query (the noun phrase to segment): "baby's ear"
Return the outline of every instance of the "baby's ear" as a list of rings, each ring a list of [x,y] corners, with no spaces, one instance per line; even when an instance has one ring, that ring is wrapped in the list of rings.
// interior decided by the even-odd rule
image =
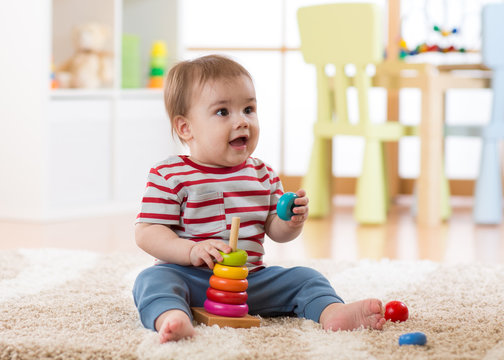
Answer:
[[[188,119],[180,115],[179,115],[177,116],[176,116],[173,122],[174,128],[175,131],[181,140],[185,142],[188,142],[192,137],[191,127],[189,122]]]

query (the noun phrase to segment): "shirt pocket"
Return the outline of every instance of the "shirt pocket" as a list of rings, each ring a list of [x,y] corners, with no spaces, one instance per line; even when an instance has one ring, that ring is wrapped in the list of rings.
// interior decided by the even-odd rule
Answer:
[[[213,236],[222,231],[226,231],[226,221],[224,201],[224,197],[222,192],[210,192],[212,193],[200,194],[189,194],[187,200],[183,220],[186,231],[192,235],[201,237],[208,236]]]

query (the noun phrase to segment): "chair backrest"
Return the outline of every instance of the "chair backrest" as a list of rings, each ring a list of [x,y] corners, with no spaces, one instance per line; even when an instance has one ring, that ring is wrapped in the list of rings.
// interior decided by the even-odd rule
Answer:
[[[301,49],[305,62],[313,64],[360,64],[379,63],[383,58],[382,29],[382,20],[378,6],[370,3],[336,3],[332,4],[303,7],[298,10],[298,22],[301,41]]]
[[[354,85],[357,89],[359,109],[359,125],[364,126],[370,122],[368,104],[368,91],[371,85],[371,81],[366,71],[367,65],[380,63],[383,59],[382,28],[382,20],[378,5],[369,3],[337,3],[332,4],[303,7],[298,10],[298,21],[301,43],[301,49],[305,62],[315,65],[317,73],[318,113],[318,122],[330,122],[334,114],[339,124],[349,125],[347,90],[351,83],[345,72],[345,65],[350,64],[355,65],[355,76]],[[326,65],[335,65],[335,75],[331,81],[326,74]],[[346,132],[340,128],[339,132]]]
[[[504,3],[494,3],[492,4],[488,4],[483,8],[482,15],[482,56],[484,64],[493,69],[500,67],[504,67],[504,42],[502,38],[504,31]]]
[[[498,124],[504,124],[504,42],[501,35],[504,34],[504,3],[495,3],[484,6],[482,13],[482,58],[485,65],[492,69],[492,90],[493,94],[491,122],[493,125]],[[492,136],[497,136],[502,137],[502,134],[496,134],[496,129],[492,128]]]

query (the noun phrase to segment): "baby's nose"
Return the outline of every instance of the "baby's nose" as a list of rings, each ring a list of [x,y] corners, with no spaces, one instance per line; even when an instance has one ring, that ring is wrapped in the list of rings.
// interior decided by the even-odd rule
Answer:
[[[244,127],[248,127],[249,126],[249,122],[247,118],[245,116],[242,115],[238,116],[235,125],[238,128]]]

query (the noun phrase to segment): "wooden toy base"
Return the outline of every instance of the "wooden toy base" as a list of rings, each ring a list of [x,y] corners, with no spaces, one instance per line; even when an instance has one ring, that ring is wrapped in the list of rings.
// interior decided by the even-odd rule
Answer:
[[[193,307],[191,308],[194,318],[198,323],[202,323],[209,326],[216,325],[220,327],[245,328],[248,328],[260,326],[260,319],[247,314],[245,317],[236,318],[220,316],[209,313],[202,307]]]

